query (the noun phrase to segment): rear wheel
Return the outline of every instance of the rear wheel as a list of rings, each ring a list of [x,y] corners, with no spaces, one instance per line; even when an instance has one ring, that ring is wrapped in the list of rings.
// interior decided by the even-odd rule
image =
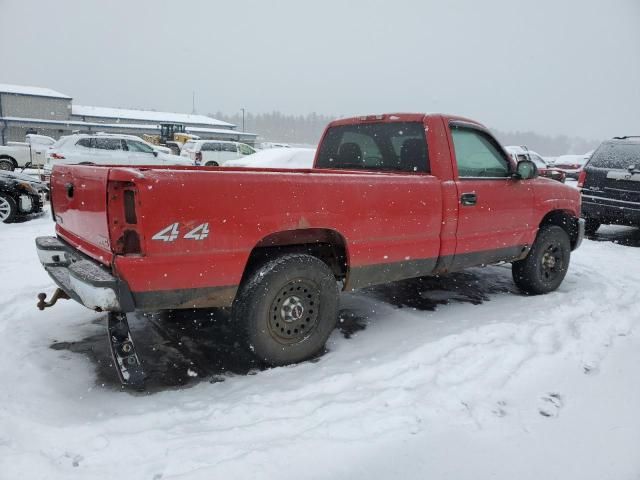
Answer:
[[[13,162],[9,159],[4,158],[6,159],[0,159],[0,170],[9,171],[13,171],[15,167]]]
[[[336,323],[338,307],[338,297],[337,286],[333,273],[326,264],[317,258],[306,254],[287,254],[266,263],[255,270],[241,286],[233,306],[233,317],[248,348],[261,360],[273,366],[284,365],[299,362],[312,357],[322,350]]]
[[[523,291],[530,294],[543,294],[553,291],[562,283],[569,266],[571,248],[569,236],[563,228],[553,225],[549,225],[541,228],[527,257],[522,260],[513,262],[512,269],[512,275],[515,283]]]
[[[17,205],[14,199],[7,195],[0,195],[0,222],[6,223],[10,222],[14,219],[17,214]]]
[[[585,233],[588,235],[594,235],[601,225],[601,223],[594,219],[586,218],[585,221]]]
[[[214,161],[210,161],[205,164],[206,167],[216,167],[220,165],[218,163]]]

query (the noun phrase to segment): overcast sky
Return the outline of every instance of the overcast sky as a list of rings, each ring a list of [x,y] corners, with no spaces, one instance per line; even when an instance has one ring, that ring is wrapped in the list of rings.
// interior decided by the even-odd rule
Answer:
[[[299,114],[313,112],[342,115],[397,111],[445,112],[466,115],[502,131],[531,130],[547,134],[568,134],[594,139],[620,134],[640,134],[640,0],[429,0],[357,1],[331,0],[136,1],[0,0],[0,82],[49,87],[70,95],[79,104],[191,112],[192,91],[196,92],[197,113],[238,112],[242,106],[254,113],[276,110]]]

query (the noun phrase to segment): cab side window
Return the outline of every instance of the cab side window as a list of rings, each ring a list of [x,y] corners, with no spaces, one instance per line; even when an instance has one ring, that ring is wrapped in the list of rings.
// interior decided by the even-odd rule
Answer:
[[[231,152],[237,152],[237,148],[235,144],[231,143],[223,143],[222,146],[222,151]]]
[[[256,152],[255,151],[255,150],[247,145],[243,144],[239,144],[238,146],[239,150],[242,155],[250,155]]]
[[[510,171],[508,162],[499,149],[493,139],[484,133],[475,129],[456,126],[452,126],[451,129],[459,177],[478,178],[506,178],[510,176]]]
[[[137,141],[129,140],[128,139],[125,141],[128,150],[133,152],[148,153],[153,153],[153,148],[147,145]]]
[[[108,138],[95,138],[94,141],[95,148],[99,149],[108,150],[122,150],[122,143],[120,139]]]

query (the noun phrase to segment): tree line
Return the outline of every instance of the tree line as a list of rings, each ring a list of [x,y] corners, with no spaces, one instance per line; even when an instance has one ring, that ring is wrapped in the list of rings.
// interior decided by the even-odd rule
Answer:
[[[259,134],[259,141],[282,142],[293,144],[305,144],[316,145],[326,125],[337,117],[314,113],[310,113],[306,115],[290,115],[275,111],[268,113],[257,113],[247,112],[244,119],[245,131]],[[493,133],[503,145],[523,145],[545,156],[554,156],[571,153],[576,154],[582,154],[597,147],[599,141],[564,135],[545,135],[530,131],[524,131],[508,132],[492,129]],[[217,112],[209,116],[237,125],[238,129],[242,129],[242,113],[230,115],[221,112]]]

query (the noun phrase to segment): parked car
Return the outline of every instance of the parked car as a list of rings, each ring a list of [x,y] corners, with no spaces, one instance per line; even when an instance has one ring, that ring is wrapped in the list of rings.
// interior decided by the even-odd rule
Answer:
[[[40,261],[58,287],[53,298],[71,298],[91,309],[106,311],[110,346],[122,382],[139,386],[145,377],[127,323],[126,312],[232,306],[233,323],[246,349],[266,364],[281,365],[302,361],[319,353],[337,323],[338,289],[349,290],[403,279],[458,271],[467,267],[511,261],[513,279],[522,292],[541,294],[555,290],[565,278],[572,250],[581,245],[584,223],[580,216],[580,192],[575,188],[537,178],[535,165],[529,160],[513,161],[486,128],[474,121],[454,116],[414,114],[390,114],[343,119],[330,123],[321,140],[312,169],[274,171],[267,169],[150,169],[73,165],[56,167],[52,176],[52,208],[55,213],[56,237],[40,237],[35,241]],[[41,292],[38,305],[42,309],[52,305]]]
[[[44,168],[43,180],[48,181],[53,166],[65,164],[98,164],[121,165],[174,165],[193,166],[193,162],[178,156],[165,153],[154,146],[135,136],[130,135],[100,134],[91,135],[85,134],[74,134],[62,138],[49,148]]]
[[[26,135],[26,142],[8,142],[6,146],[0,146],[0,170],[8,171],[12,171],[17,168],[30,166],[39,167],[43,166],[45,162],[47,149],[56,142],[53,138],[47,136],[32,134]]]
[[[550,178],[564,183],[566,179],[566,174],[560,170],[549,166],[542,156],[533,151],[521,146],[506,146],[505,149],[516,162],[525,159],[531,160],[536,166],[538,170],[538,174],[543,177]]]
[[[636,226],[640,226],[640,136],[636,137],[626,136],[604,141],[596,150],[580,174],[578,185],[582,192],[582,215],[586,220],[586,232],[592,234],[597,231],[601,224],[616,224]]]
[[[589,152],[582,155],[563,155],[556,158],[550,166],[565,173],[566,177],[577,180],[583,168],[593,152]]]
[[[41,212],[48,190],[44,183],[29,175],[15,172],[11,172],[2,170],[0,173],[0,222],[7,223],[13,221],[16,217]]]
[[[225,165],[227,161],[254,154],[257,151],[244,143],[228,141],[208,140],[192,140],[186,142],[183,146],[181,152],[181,156],[192,160],[197,165],[201,165],[209,167],[214,166],[221,166]]]
[[[264,168],[278,168],[299,169],[312,168],[316,151],[316,149],[308,148],[299,148],[284,147],[280,148],[271,148],[259,151],[254,154],[238,159],[228,161],[224,166],[233,167]]]

